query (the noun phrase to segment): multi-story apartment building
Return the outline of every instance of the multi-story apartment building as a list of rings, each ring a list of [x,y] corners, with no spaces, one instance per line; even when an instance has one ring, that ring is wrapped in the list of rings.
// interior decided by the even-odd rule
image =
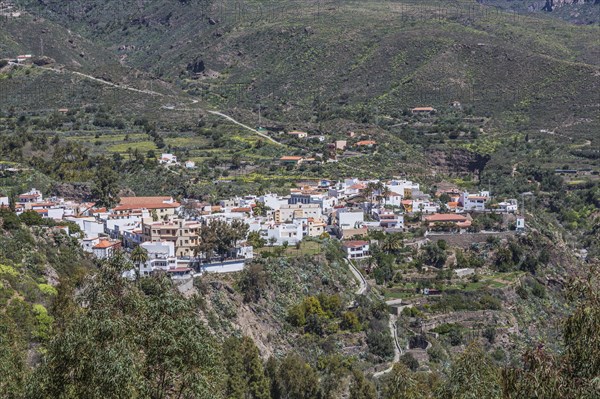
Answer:
[[[145,219],[142,225],[143,242],[153,242],[166,241],[173,242],[175,246],[175,255],[178,257],[189,257],[194,256],[194,249],[198,246],[200,223],[196,221],[186,221],[182,219],[175,219],[168,221],[161,221],[155,222]]]

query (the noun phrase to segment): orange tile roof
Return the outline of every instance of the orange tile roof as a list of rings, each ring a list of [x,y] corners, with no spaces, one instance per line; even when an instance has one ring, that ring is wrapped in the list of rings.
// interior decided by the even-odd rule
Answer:
[[[458,207],[459,203],[457,202],[448,202],[447,205],[449,208],[454,208]]]
[[[101,240],[99,243],[94,246],[93,245],[93,249],[104,249],[109,248],[115,246],[119,244],[118,242],[111,242],[108,240]]]
[[[356,143],[355,145],[360,146],[374,145],[377,144],[376,141],[372,140],[364,140]]]
[[[432,111],[435,109],[431,107],[416,107],[411,110],[413,111]]]
[[[302,159],[302,157],[300,156],[282,156],[280,159],[280,160],[285,161],[298,161]]]
[[[361,190],[366,189],[366,185],[361,183],[357,183],[349,187],[349,189],[356,189]]]
[[[467,218],[466,217],[462,215],[452,214],[434,214],[432,215],[424,217],[426,221],[431,222],[466,222]]]
[[[368,241],[360,240],[356,240],[352,241],[347,241],[343,242],[343,246],[347,248],[351,248],[360,247],[366,245],[370,244],[369,243]]]
[[[165,203],[165,201],[171,201],[173,197],[163,196],[158,196],[154,197],[122,197],[120,203],[114,210],[118,211],[122,210],[141,209],[155,209],[176,208],[180,206],[179,202]]]

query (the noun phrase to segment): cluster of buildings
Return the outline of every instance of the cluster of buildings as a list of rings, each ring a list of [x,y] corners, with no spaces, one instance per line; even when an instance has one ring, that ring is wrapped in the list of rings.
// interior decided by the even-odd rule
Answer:
[[[159,163],[160,164],[168,167],[169,166],[180,166],[181,164],[175,155],[170,153],[162,153],[160,158],[158,159]],[[188,169],[195,169],[196,165],[194,161],[188,160],[183,163],[183,166]]]
[[[83,249],[100,259],[108,258],[117,250],[131,251],[138,246],[146,250],[148,259],[136,266],[142,275],[162,270],[181,276],[203,267],[207,270],[226,271],[242,270],[245,261],[254,257],[254,248],[245,240],[240,240],[225,259],[203,259],[198,252],[201,227],[217,220],[231,224],[234,220],[248,224],[248,231],[259,237],[263,245],[274,246],[294,245],[308,237],[335,237],[341,240],[350,260],[370,256],[369,242],[364,239],[371,230],[387,233],[401,232],[411,228],[425,226],[431,229],[440,224],[455,226],[455,231],[463,232],[471,226],[471,212],[487,212],[492,198],[488,191],[473,194],[452,189],[440,191],[433,196],[422,191],[419,184],[409,180],[367,181],[351,178],[336,182],[325,180],[304,183],[284,196],[275,194],[251,195],[221,200],[215,205],[193,200],[177,201],[169,196],[137,197],[122,197],[117,205],[109,209],[97,206],[93,203],[70,201],[55,197],[45,198],[39,190],[33,189],[18,196],[14,205],[17,214],[32,210],[43,217],[75,223],[82,232],[79,240]],[[515,199],[494,204],[494,212],[516,213],[519,208]],[[0,206],[9,206],[8,197],[0,197]],[[443,204],[439,199],[444,193],[451,200]]]

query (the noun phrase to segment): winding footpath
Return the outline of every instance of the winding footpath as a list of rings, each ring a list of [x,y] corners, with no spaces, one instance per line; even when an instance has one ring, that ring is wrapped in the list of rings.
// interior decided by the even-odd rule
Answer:
[[[388,368],[384,370],[374,373],[373,376],[374,378],[378,378],[386,374],[390,373],[393,369],[394,364],[399,362],[400,358],[403,353],[403,350],[400,345],[397,333],[397,315],[390,315],[389,322],[389,328],[393,338],[394,342],[394,358]]]
[[[360,271],[354,266],[350,260],[346,259],[344,259],[353,275],[354,275],[356,279],[359,283],[359,287],[355,293],[357,295],[365,295],[366,292],[368,287],[366,279],[364,277]]]
[[[388,368],[373,374],[376,379],[392,371],[395,363],[399,362],[400,357],[403,353],[403,350],[400,345],[397,333],[397,316],[394,314],[390,314],[388,326],[394,342],[394,357]],[[355,291],[356,295],[365,295],[368,289],[368,284],[365,278],[359,270],[354,266],[350,260],[344,259],[351,272],[355,277],[359,284],[359,288]],[[397,300],[386,301],[386,305],[395,304]]]

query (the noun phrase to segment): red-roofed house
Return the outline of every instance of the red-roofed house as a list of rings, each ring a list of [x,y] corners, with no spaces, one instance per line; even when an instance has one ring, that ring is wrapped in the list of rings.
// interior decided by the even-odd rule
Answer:
[[[97,244],[92,247],[93,255],[100,259],[106,259],[111,257],[114,253],[116,251],[121,248],[121,241],[114,241],[106,239],[101,239]]]
[[[432,114],[436,112],[436,110],[432,107],[416,107],[411,110],[412,114]]]
[[[362,147],[372,147],[376,145],[377,143],[376,141],[372,140],[363,140],[356,143],[355,146]]]
[[[341,244],[346,252],[347,259],[358,259],[365,258],[370,256],[370,244],[368,241],[358,240],[352,241],[346,241]]]
[[[34,188],[33,187],[30,191],[19,195],[18,199],[18,203],[22,204],[26,203],[30,203],[41,202],[43,199],[42,193],[38,190]]]
[[[394,192],[389,192],[388,194],[384,196],[384,203],[387,205],[393,206],[402,207],[402,200],[403,196],[401,194]]]
[[[451,225],[453,224],[460,229],[464,229],[471,226],[471,221],[470,216],[466,216],[458,214],[452,213],[447,214],[436,214],[425,216],[425,221],[428,222],[430,228],[435,228],[436,226],[448,224]]]
[[[176,214],[181,204],[177,202],[171,197],[165,196],[158,196],[156,197],[122,197],[119,204],[112,211],[113,214],[118,215],[125,215],[135,213],[141,214],[141,211],[145,209],[151,212],[155,211],[158,217],[162,218],[166,215],[170,216]]]
[[[281,163],[284,164],[299,164],[302,162],[303,158],[304,157],[298,156],[282,156],[280,159]]]

